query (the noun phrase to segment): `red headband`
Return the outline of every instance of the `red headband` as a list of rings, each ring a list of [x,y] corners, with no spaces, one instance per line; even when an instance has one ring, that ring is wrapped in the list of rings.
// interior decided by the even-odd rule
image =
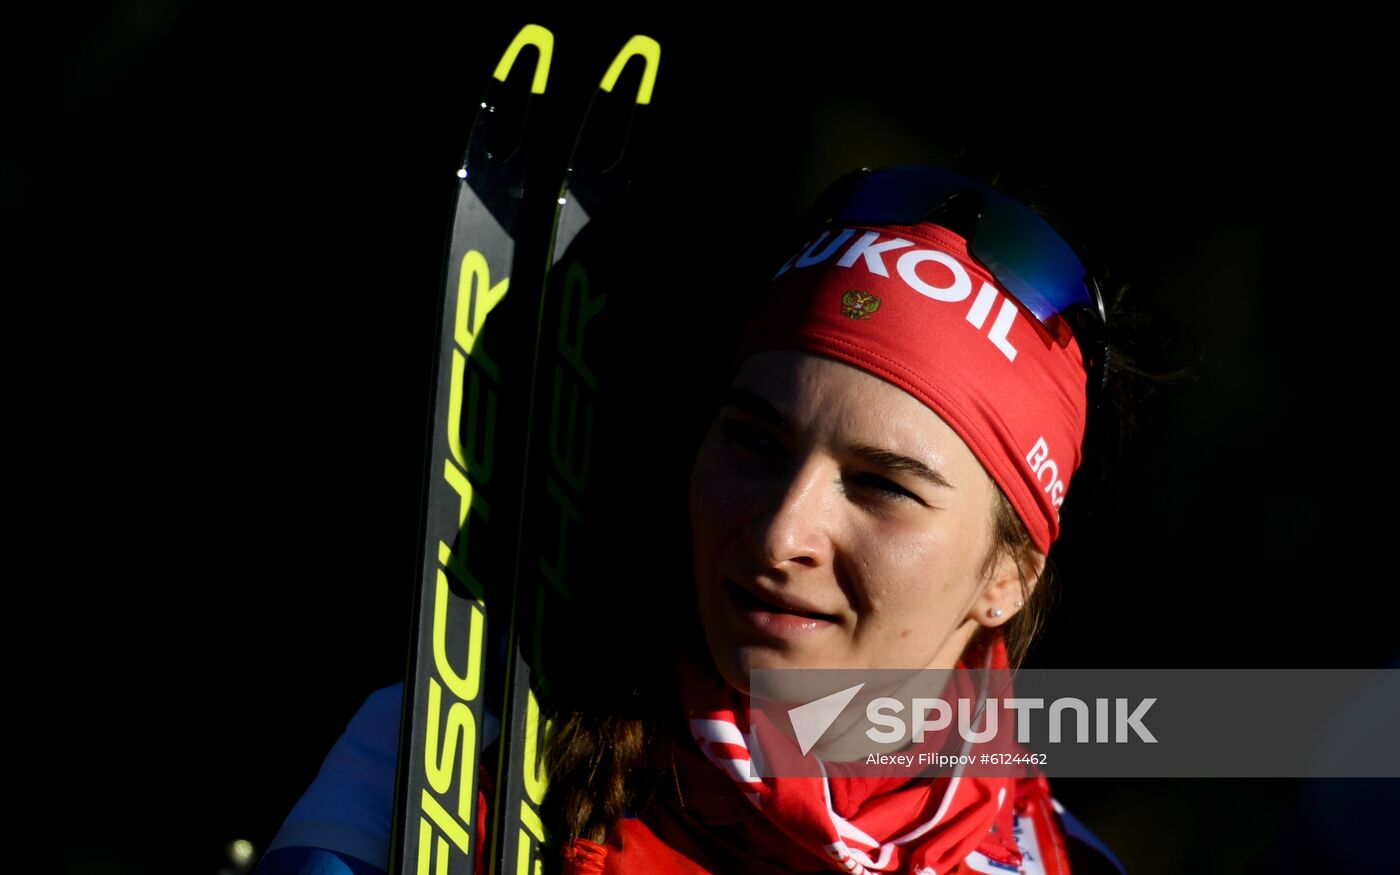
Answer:
[[[763,349],[799,349],[839,359],[899,387],[937,413],[963,440],[1008,499],[1039,549],[1046,553],[1059,532],[1058,509],[1080,460],[1086,413],[1086,376],[1078,344],[1072,339],[1061,347],[1029,312],[999,287],[990,273],[970,257],[963,237],[942,227],[925,223],[913,226],[846,226],[829,230],[783,265],[741,338],[733,364]]]

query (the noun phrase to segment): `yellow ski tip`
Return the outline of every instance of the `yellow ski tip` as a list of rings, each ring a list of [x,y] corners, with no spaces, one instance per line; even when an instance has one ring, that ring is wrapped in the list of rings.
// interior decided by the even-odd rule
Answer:
[[[552,55],[554,40],[552,32],[542,26],[534,24],[526,24],[517,34],[499,62],[493,75],[495,79],[504,82],[523,47],[527,45],[534,45],[539,51],[531,87],[532,94],[544,94]]]
[[[611,93],[620,75],[630,59],[634,56],[640,55],[645,59],[646,67],[636,97],[636,104],[644,105],[650,102],[659,63],[660,51],[659,43],[653,38],[638,34],[633,36],[613,60],[600,86],[603,90]]]

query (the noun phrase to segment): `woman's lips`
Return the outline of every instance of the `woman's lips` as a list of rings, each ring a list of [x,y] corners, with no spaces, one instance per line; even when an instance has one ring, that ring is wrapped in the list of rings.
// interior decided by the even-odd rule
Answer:
[[[838,618],[834,615],[800,609],[793,605],[768,600],[731,580],[726,580],[725,584],[730,600],[739,616],[757,631],[780,637],[808,634],[836,625]]]

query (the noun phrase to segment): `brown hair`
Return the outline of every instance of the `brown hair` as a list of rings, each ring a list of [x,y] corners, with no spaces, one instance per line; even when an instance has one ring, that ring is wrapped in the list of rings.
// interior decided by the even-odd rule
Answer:
[[[561,719],[546,742],[545,764],[549,782],[542,813],[551,835],[565,843],[580,837],[603,843],[610,825],[623,816],[627,808],[654,789],[660,771],[646,768],[648,759],[661,753],[661,737],[667,734],[664,721],[635,716],[575,712]],[[671,771],[668,761],[661,770]]]
[[[1020,596],[1023,606],[999,628],[1004,636],[1009,666],[1014,670],[1020,667],[1032,642],[1044,624],[1051,593],[1052,570],[1047,558],[1043,560],[1027,529],[1000,488],[995,488],[991,525],[992,529],[992,545],[982,565],[982,577],[988,578],[1000,557],[1007,556],[1014,560],[1020,579]],[[983,627],[978,634],[992,634],[992,627]],[[1038,577],[1033,576],[1034,569],[1044,561]]]

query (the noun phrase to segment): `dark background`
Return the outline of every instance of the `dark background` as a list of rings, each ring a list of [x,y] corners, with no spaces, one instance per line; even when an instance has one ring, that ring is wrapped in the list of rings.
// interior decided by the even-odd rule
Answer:
[[[61,872],[217,871],[233,837],[264,847],[365,694],[401,677],[414,565],[435,309],[457,169],[483,82],[519,24],[535,19],[555,29],[564,95],[589,86],[629,32],[649,32],[664,46],[642,179],[675,241],[675,275],[657,278],[657,310],[639,324],[687,353],[646,367],[676,373],[676,416],[628,439],[684,460],[704,415],[690,373],[709,374],[704,336],[781,257],[795,222],[823,184],[860,163],[951,162],[1043,191],[1090,258],[1151,320],[1138,351],[1152,365],[1191,374],[1141,397],[1137,429],[1102,489],[1071,494],[1081,505],[1056,552],[1063,597],[1032,665],[1373,667],[1397,655],[1388,499],[1394,488],[1392,355],[1393,148],[1365,22],[1281,24],[1268,41],[1190,19],[1086,36],[1062,22],[1010,21],[997,11],[968,20],[863,6],[763,22],[678,7],[636,18],[487,13],[460,6],[215,10],[196,4],[128,0],[14,32],[22,44],[0,174],[15,287],[8,356],[22,447],[10,460],[27,509],[17,535],[25,578],[15,589],[18,688],[30,703],[41,820],[57,827]],[[1323,782],[1164,780],[1056,781],[1056,794],[1138,872],[1303,870],[1379,853],[1372,810],[1353,820]],[[628,480],[640,526],[677,495],[651,471]],[[688,557],[643,572],[687,581]]]

